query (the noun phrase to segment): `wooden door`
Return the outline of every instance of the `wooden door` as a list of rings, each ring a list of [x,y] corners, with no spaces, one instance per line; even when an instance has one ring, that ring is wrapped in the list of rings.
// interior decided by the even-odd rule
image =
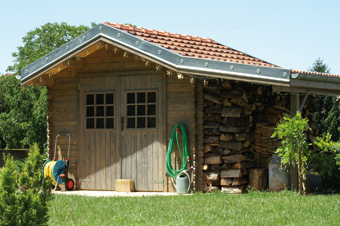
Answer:
[[[163,169],[165,163],[163,153],[163,116],[162,111],[163,107],[162,103],[163,89],[162,75],[149,75],[147,76],[130,76],[121,78],[121,101],[120,105],[122,126],[121,141],[121,146],[120,146],[122,162],[122,179],[133,179],[135,182],[135,189],[139,191],[163,191],[163,180],[164,176]]]
[[[139,191],[163,191],[163,168],[165,163],[163,153],[163,117],[162,113],[163,107],[162,103],[163,95],[162,75],[150,75],[145,76],[104,77],[88,78],[80,78],[80,116],[79,139],[79,150],[80,154],[79,171],[81,185],[81,189],[110,190],[115,190],[115,179],[133,179],[135,183],[135,189]]]
[[[80,155],[78,167],[79,171],[81,189],[110,190],[115,190],[115,180],[121,177],[121,171],[119,153],[117,139],[119,135],[118,124],[118,94],[119,81],[118,77],[97,77],[93,78],[80,78],[80,115],[79,138],[79,143],[78,148]]]

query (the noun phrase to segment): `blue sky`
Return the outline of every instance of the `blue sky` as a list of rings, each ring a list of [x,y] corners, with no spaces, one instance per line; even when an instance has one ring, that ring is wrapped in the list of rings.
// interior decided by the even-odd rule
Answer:
[[[198,0],[191,1],[187,0],[158,1],[144,0],[127,0],[123,1],[107,0],[94,1],[84,0],[80,1],[70,0],[66,1],[14,0],[10,1],[0,0],[0,22],[1,26],[0,35],[0,74],[4,74],[8,66],[13,64],[11,53],[17,51],[17,47],[22,45],[22,38],[27,32],[48,22],[66,22],[71,25],[88,25],[92,22],[100,23],[105,22],[131,23],[145,28],[211,38],[218,42],[261,59],[288,69],[305,70],[319,57],[329,65],[332,74],[340,74],[340,64],[339,60],[340,50],[339,36],[340,30],[340,4],[339,0],[272,1],[250,0],[246,1],[212,0],[208,1]]]

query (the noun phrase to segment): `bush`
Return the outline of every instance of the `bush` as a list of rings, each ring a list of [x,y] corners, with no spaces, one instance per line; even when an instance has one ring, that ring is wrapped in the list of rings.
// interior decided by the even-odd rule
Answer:
[[[0,172],[0,225],[46,225],[49,219],[47,203],[54,198],[50,189],[51,180],[44,180],[41,170],[43,165],[43,159],[39,152],[39,149],[35,143],[30,149],[29,155],[22,172],[18,173],[12,156],[7,156],[5,159],[5,166]]]

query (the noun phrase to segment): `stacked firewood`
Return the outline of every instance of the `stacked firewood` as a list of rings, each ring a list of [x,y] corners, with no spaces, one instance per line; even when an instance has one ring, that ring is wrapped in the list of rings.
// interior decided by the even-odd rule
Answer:
[[[275,105],[279,107],[287,105],[287,97],[283,97],[272,92],[270,86],[255,85],[248,83],[241,83],[226,81],[219,84],[210,82],[209,84],[205,84],[203,97],[204,101],[204,139],[204,163],[203,167],[204,173],[204,191],[211,191],[216,189],[230,193],[242,193],[244,187],[248,182],[248,168],[255,166],[254,156],[255,148],[255,142],[254,138],[256,134],[254,125],[258,122],[265,120],[274,120],[273,114],[276,114],[277,108],[269,108]],[[262,132],[269,134],[270,130]]]

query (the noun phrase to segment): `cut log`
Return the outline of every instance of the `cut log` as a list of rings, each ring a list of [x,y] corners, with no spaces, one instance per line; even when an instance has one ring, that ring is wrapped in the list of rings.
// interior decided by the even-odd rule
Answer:
[[[220,183],[221,186],[231,186],[233,182],[233,179],[231,178],[221,178]]]
[[[248,140],[244,142],[242,142],[242,144],[244,148],[248,148],[250,145],[250,141]]]
[[[223,178],[235,178],[240,177],[242,176],[242,172],[241,169],[229,169],[227,170],[221,170],[220,177]]]
[[[204,153],[212,152],[214,148],[210,145],[205,145],[204,148]]]
[[[217,135],[221,134],[221,131],[220,133],[219,128],[213,128],[211,129],[204,129],[204,134],[207,135]]]
[[[237,106],[240,106],[247,110],[254,111],[255,110],[254,107],[256,108],[256,106],[248,103],[242,99],[241,103]]]
[[[204,113],[210,113],[217,114],[221,114],[222,110],[223,109],[218,109],[214,107],[216,106],[210,106],[212,107],[208,107],[204,109]]]
[[[235,141],[244,141],[249,140],[250,135],[247,133],[237,133],[239,134],[234,134]]]
[[[210,153],[205,153],[204,156],[204,158],[215,157],[216,156],[220,156],[220,153],[212,152],[208,152]]]
[[[203,179],[211,180],[212,181],[216,181],[220,180],[220,172],[218,171],[207,171],[203,173]]]
[[[228,124],[226,125],[231,126],[245,126],[250,124],[249,117],[250,116],[246,116],[246,117],[233,118],[235,117],[228,118]]]
[[[204,136],[203,138],[203,142],[207,144],[219,144],[219,136]]]
[[[221,111],[221,116],[224,117],[241,117],[242,112],[242,108],[240,107],[223,107]]]
[[[221,170],[226,170],[231,168],[227,165],[229,164],[224,163],[221,167]]]
[[[239,178],[234,178],[232,185],[232,186],[236,186],[241,185],[248,183],[248,181],[247,177],[243,176]]]
[[[209,121],[220,122],[221,120],[221,115],[219,114],[215,114],[207,113],[206,115],[205,113],[204,121]]]
[[[235,127],[223,125],[221,125],[219,126],[219,130],[220,132],[233,133],[238,133],[243,132],[245,128],[243,127]]]
[[[244,94],[237,90],[232,90],[230,91],[224,91],[221,93],[221,97],[226,98],[234,98],[234,99],[238,98],[242,98]]]
[[[249,168],[249,182],[250,186],[254,188],[255,191],[264,191],[267,187],[268,181],[267,172],[266,168],[262,167],[264,168]]]
[[[220,123],[218,122],[217,122],[208,121],[204,122],[203,128],[205,129],[218,128],[219,128]]]
[[[214,165],[215,164],[222,164],[223,162],[223,161],[220,155],[216,156],[213,156],[205,158],[204,159],[204,164]]]
[[[242,168],[241,171],[243,176],[248,174],[248,168]]]
[[[243,109],[242,110],[242,115],[247,116],[251,115],[252,113],[252,111],[251,110]]]
[[[203,170],[205,171],[209,170],[209,165],[205,164],[204,166],[203,164]]]
[[[227,133],[223,134],[221,134],[220,139],[222,141],[232,141],[234,138],[235,137],[231,134]]]
[[[224,81],[222,84],[222,85],[224,88],[224,89],[228,90],[232,90],[232,86],[230,85],[229,81]]]
[[[240,154],[238,154],[234,155],[222,156],[222,160],[223,159],[225,163],[235,163],[243,161],[247,159],[244,155]]]
[[[222,98],[219,96],[209,93],[204,93],[203,95],[203,99],[213,102],[217,104],[222,104],[223,102],[223,98]]]
[[[225,117],[221,120],[221,123],[227,125],[228,123],[228,119],[229,118]]]
[[[220,171],[221,169],[221,165],[211,165],[210,170],[215,171]]]
[[[230,154],[232,152],[230,150],[226,149],[222,149],[221,154],[222,156],[226,156]]]
[[[242,102],[242,99],[240,98],[233,98],[229,101],[232,103],[238,106],[240,106]]]
[[[250,161],[245,161],[243,162],[239,162],[234,165],[233,168],[234,169],[247,168],[254,167],[255,163]]]
[[[242,194],[243,192],[243,186],[239,186],[235,187],[221,187],[221,192],[224,192],[230,194]]]
[[[219,190],[219,187],[215,186],[204,185],[202,190],[204,191],[202,192],[214,192]]]
[[[203,104],[204,107],[210,107],[214,105],[216,103],[214,103],[210,101],[205,100]]]
[[[231,104],[233,103],[229,102],[228,98],[225,98],[223,101],[223,106],[230,107],[233,105]]]
[[[233,150],[237,150],[238,151],[242,149],[243,147],[241,142],[230,142],[220,141],[219,146],[219,147]]]

